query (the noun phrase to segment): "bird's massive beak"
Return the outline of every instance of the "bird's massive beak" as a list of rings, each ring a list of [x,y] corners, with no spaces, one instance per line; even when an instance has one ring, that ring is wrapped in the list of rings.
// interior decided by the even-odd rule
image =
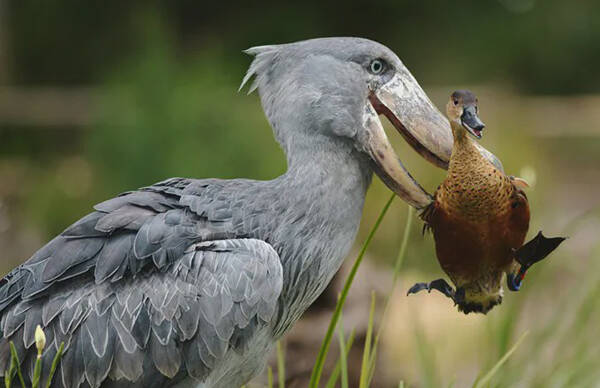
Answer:
[[[425,208],[431,201],[431,197],[411,176],[398,159],[388,139],[376,112],[372,106],[368,105],[366,110],[365,119],[365,127],[369,134],[367,148],[369,153],[375,164],[375,172],[390,189],[408,203],[418,209]]]
[[[449,123],[433,104],[411,74],[406,70],[401,73],[396,73],[392,79],[369,95],[369,101],[364,118],[364,126],[369,134],[366,147],[376,166],[375,170],[378,175],[388,187],[409,204],[418,209],[425,208],[431,201],[431,197],[411,176],[398,159],[384,131],[378,115],[385,115],[408,143],[423,157],[438,167],[447,169],[449,159],[452,151],[453,139]],[[501,165],[497,158],[481,146],[480,151],[491,161],[501,169]]]

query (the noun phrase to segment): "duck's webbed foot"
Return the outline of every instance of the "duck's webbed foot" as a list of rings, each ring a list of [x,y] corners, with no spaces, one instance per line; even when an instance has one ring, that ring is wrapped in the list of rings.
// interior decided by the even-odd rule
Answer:
[[[456,298],[456,293],[452,286],[447,283],[445,279],[437,279],[427,283],[417,283],[408,290],[407,295],[413,294],[419,292],[423,290],[427,290],[429,292],[434,289],[440,292],[451,299],[456,303],[455,296]]]
[[[513,251],[515,259],[521,266],[517,273],[511,273],[507,275],[507,282],[508,288],[512,291],[518,291],[520,288],[527,270],[534,264],[544,259],[560,245],[565,239],[564,237],[560,237],[546,238],[541,231],[534,238],[518,249]]]

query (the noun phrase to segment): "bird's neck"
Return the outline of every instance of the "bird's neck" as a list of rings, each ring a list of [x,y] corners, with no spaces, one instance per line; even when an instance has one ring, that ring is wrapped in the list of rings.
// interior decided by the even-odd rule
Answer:
[[[447,176],[436,195],[438,203],[449,212],[474,220],[484,220],[495,215],[499,211],[504,211],[505,204],[504,193],[510,191],[512,187],[506,176],[488,161],[479,151],[475,142],[459,124],[451,123],[454,137],[454,143],[449,165]]]
[[[292,151],[288,149],[288,171],[276,180],[279,194],[279,213],[274,215],[278,220],[270,242],[279,253],[282,261],[284,276],[284,284],[281,299],[285,305],[281,310],[277,333],[282,334],[322,292],[338,269],[351,248],[359,226],[365,197],[372,175],[370,163],[366,156],[356,150],[350,142],[345,143],[340,139],[320,138],[316,143],[313,138],[310,146],[295,145]]]
[[[461,125],[453,121],[452,120],[451,125],[453,136],[453,147],[450,162],[450,164],[455,163],[455,164],[460,163],[468,159],[469,161],[474,158],[478,158],[483,160],[483,157],[477,148],[473,139],[468,134],[465,128]]]
[[[350,141],[325,137],[311,142],[310,146],[297,146],[292,153],[288,152],[288,171],[278,179],[281,193],[285,193],[286,198],[282,198],[292,212],[305,221],[284,226],[309,238],[314,245],[315,250],[321,249],[323,245],[330,245],[341,234],[349,233],[351,237],[343,236],[352,240],[360,222],[366,192],[371,181],[372,171],[370,161],[367,156],[356,150]],[[293,256],[285,259],[296,260]],[[330,234],[325,237],[322,232]]]

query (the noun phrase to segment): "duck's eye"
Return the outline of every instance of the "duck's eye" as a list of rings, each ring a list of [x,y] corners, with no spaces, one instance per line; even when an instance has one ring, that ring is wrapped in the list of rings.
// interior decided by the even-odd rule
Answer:
[[[369,66],[369,69],[371,73],[376,75],[381,73],[384,69],[384,63],[383,61],[379,59],[376,59],[372,61]]]
[[[458,100],[456,99],[453,100],[454,105],[458,105]]]

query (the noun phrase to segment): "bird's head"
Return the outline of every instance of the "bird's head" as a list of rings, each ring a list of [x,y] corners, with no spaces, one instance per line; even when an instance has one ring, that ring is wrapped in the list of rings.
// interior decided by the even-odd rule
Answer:
[[[385,116],[418,153],[438,167],[446,168],[452,149],[452,134],[448,122],[432,103],[412,75],[396,55],[388,48],[371,40],[356,38],[321,38],[288,44],[252,47],[245,51],[255,57],[241,85],[256,76],[249,92],[258,89],[263,107],[279,142],[289,157],[300,149],[314,149],[321,144],[317,139],[336,140],[340,144],[348,144],[368,156],[372,161],[372,168],[391,190],[416,208],[424,208],[432,199],[400,163],[383,129],[379,115]]]
[[[460,136],[466,131],[479,140],[482,136],[482,132],[485,126],[478,116],[478,101],[475,95],[471,92],[467,90],[458,90],[453,92],[446,106],[447,117],[450,121],[453,131],[454,137]]]

